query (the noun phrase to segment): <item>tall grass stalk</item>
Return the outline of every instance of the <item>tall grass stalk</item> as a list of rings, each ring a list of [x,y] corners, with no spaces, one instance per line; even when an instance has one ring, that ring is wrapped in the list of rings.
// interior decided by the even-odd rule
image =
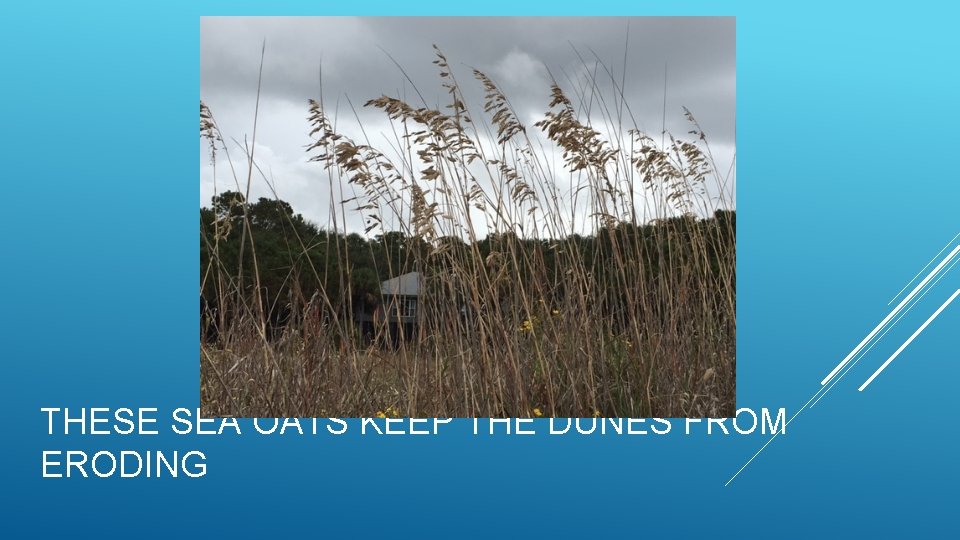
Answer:
[[[448,104],[438,109],[385,95],[369,100],[364,106],[381,111],[392,125],[393,139],[384,152],[365,136],[356,141],[335,128],[337,119],[318,98],[306,110],[312,130],[307,150],[332,198],[352,190],[356,196],[331,204],[332,226],[324,234],[341,264],[305,267],[319,285],[314,295],[291,295],[282,306],[292,316],[276,333],[267,328],[279,301],[267,305],[256,269],[249,285],[239,268],[226,265],[220,249],[234,222],[225,213],[201,239],[210,257],[201,272],[202,290],[215,290],[217,309],[206,309],[203,320],[219,328],[215,339],[201,339],[201,402],[207,414],[245,416],[370,416],[377,413],[410,416],[730,416],[735,402],[736,281],[733,170],[720,174],[701,127],[685,108],[690,137],[651,136],[637,129],[621,86],[601,98],[596,75],[570,97],[556,82],[546,91],[546,110],[539,122],[525,126],[494,79],[474,69],[471,76],[484,92],[483,109],[471,110],[445,56],[437,49],[435,61]],[[344,298],[351,298],[351,251],[345,215],[361,212],[369,238],[399,229],[414,247],[400,263],[376,269],[382,281],[414,268],[424,275],[417,331],[389,345],[387,324],[377,325],[375,339],[363,338],[355,321],[355,305],[336,301],[323,284],[336,283]],[[209,108],[201,102],[201,135],[210,141],[211,154],[229,150]],[[258,260],[245,200],[238,200],[246,256]],[[309,261],[314,239],[299,237],[291,222],[289,240],[297,259]],[[248,166],[245,182],[234,181],[248,193],[256,169],[254,140],[242,146]],[[587,101],[596,103],[589,116],[581,112]],[[334,280],[326,274],[333,265],[341,269]],[[563,157],[560,164],[550,158],[556,150]]]

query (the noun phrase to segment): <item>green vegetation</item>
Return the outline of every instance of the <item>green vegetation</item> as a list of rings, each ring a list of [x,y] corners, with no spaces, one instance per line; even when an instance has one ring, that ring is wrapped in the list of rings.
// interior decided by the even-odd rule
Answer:
[[[366,141],[358,143],[337,130],[321,101],[311,102],[307,114],[313,130],[308,151],[326,183],[354,187],[357,199],[341,202],[338,212],[360,211],[368,228],[363,235],[317,228],[279,198],[248,201],[238,190],[220,193],[201,212],[201,402],[207,414],[246,416],[371,416],[378,412],[408,416],[730,416],[735,398],[735,212],[728,210],[732,179],[717,173],[704,135],[690,113],[692,141],[663,136],[661,143],[635,129],[623,129],[625,106],[615,98],[602,106],[597,128],[582,117],[558,84],[550,89],[549,111],[534,126],[546,139],[532,137],[492,79],[475,70],[473,74],[486,94],[481,116],[469,110],[444,56],[438,50],[436,62],[450,104],[442,111],[383,96],[366,104],[385,113],[397,135],[390,157]],[[379,282],[415,269],[425,276],[417,331],[395,347],[384,345],[385,327],[375,327],[373,339],[362,335],[355,315],[372,311],[379,303]],[[211,112],[201,102],[201,133],[216,151],[227,151]],[[251,184],[255,167],[252,147],[247,152],[247,179],[234,177],[237,187]],[[590,234],[577,233],[573,216],[588,215]],[[562,153],[563,172],[549,160],[548,143]],[[569,189],[559,187],[560,174],[571,183]]]

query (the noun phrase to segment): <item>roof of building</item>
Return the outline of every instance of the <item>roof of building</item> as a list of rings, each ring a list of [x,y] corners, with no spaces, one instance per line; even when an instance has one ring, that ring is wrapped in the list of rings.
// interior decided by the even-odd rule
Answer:
[[[381,283],[381,295],[388,295],[413,296],[418,296],[421,286],[422,280],[419,272],[409,272]]]

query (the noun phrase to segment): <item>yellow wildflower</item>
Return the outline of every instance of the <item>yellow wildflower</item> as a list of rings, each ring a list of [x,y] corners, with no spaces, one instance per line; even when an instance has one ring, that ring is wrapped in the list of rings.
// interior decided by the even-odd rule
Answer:
[[[534,407],[533,412],[534,417],[541,417],[544,415],[543,414],[540,408],[535,408]]]

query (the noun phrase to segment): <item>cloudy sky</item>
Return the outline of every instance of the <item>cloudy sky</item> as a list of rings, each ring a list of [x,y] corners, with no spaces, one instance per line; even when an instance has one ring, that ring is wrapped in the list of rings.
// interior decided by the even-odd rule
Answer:
[[[330,185],[320,165],[309,162],[304,146],[310,143],[306,101],[322,96],[329,113],[336,106],[339,130],[362,141],[351,103],[372,143],[389,149],[390,127],[382,113],[361,107],[366,101],[384,94],[407,99],[420,106],[414,84],[429,106],[442,106],[449,101],[438,81],[432,44],[443,50],[469,102],[483,93],[470,74],[474,67],[494,78],[528,128],[548,110],[550,81],[555,80],[572,96],[591,77],[608,97],[613,96],[610,71],[619,85],[622,79],[625,98],[638,128],[659,136],[664,118],[667,130],[684,137],[689,129],[680,107],[689,108],[707,134],[719,168],[726,175],[735,159],[735,23],[733,18],[443,18],[298,17],[292,18],[207,17],[201,19],[200,65],[201,99],[210,107],[229,146],[234,165],[244,164],[243,151],[237,146],[252,137],[261,49],[265,45],[255,156],[264,176],[255,174],[250,196],[273,196],[263,176],[270,180],[278,195],[314,223],[326,226],[330,221]],[[214,169],[201,142],[200,205],[208,205],[212,194],[237,186],[221,152]],[[347,227],[362,231],[360,216],[350,216]],[[474,102],[472,107],[479,115],[482,105]],[[666,73],[666,110],[663,103]]]

